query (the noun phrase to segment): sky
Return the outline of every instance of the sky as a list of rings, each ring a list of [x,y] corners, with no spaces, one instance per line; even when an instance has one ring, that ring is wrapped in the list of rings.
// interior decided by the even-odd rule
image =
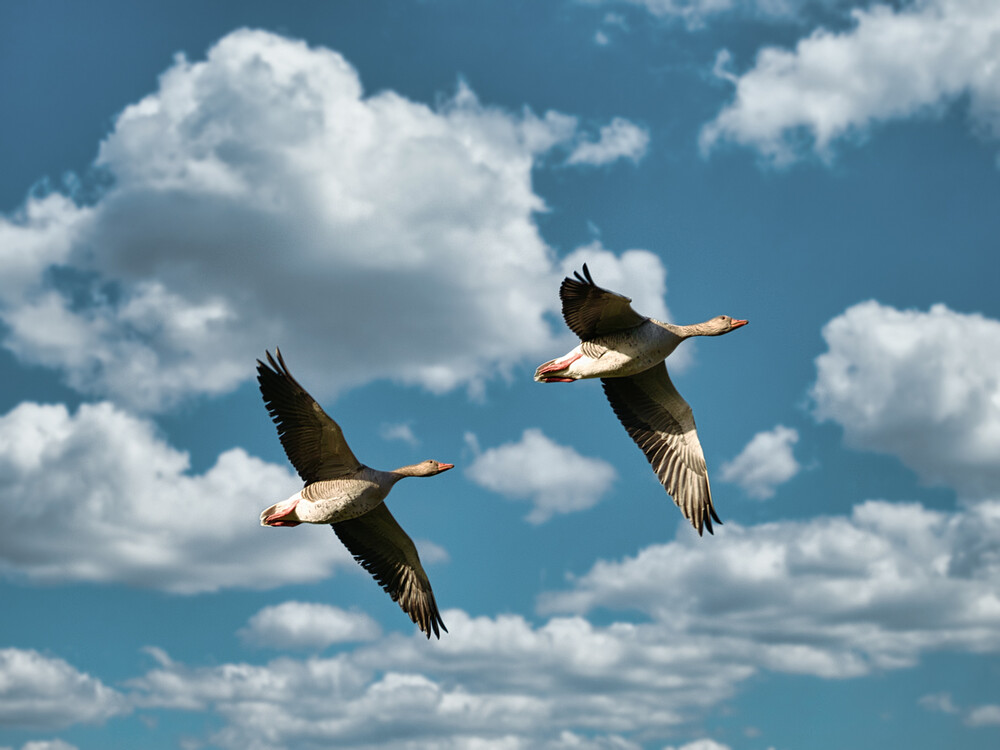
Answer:
[[[1000,6],[990,0],[380,0],[288,2],[0,2],[0,602],[0,749],[9,750],[169,749],[722,750],[995,747],[1000,740],[1000,105]],[[598,284],[630,296],[641,313],[683,324],[725,314],[751,322],[729,336],[686,341],[668,361],[674,382],[694,410],[722,525],[700,539],[669,499],[594,383],[535,384],[534,367],[575,346],[559,314],[558,283],[586,262]],[[278,346],[296,376],[339,423],[359,460],[384,470],[430,458],[457,465],[446,475],[400,483],[387,503],[418,547],[449,632],[427,641],[325,527],[261,528],[258,513],[299,489],[256,388],[255,359]]]

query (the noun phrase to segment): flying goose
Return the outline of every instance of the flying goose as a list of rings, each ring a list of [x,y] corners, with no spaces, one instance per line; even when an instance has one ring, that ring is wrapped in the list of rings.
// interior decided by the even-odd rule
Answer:
[[[268,365],[257,359],[258,382],[262,396],[288,458],[306,485],[289,499],[271,506],[261,513],[260,520],[263,526],[296,526],[301,523],[330,524],[349,552],[430,639],[431,632],[440,639],[439,627],[447,632],[435,601],[429,580],[421,564],[413,542],[392,516],[383,501],[396,482],[403,478],[432,476],[451,469],[453,465],[430,460],[389,471],[376,470],[360,463],[350,449],[339,426],[290,374],[280,352],[276,349],[277,361],[266,351]]]
[[[539,382],[572,382],[579,379],[600,378],[607,398],[623,426],[645,455],[665,489],[701,536],[704,527],[713,534],[712,519],[721,524],[713,506],[706,465],[691,409],[672,384],[664,361],[683,340],[692,336],[716,336],[735,330],[749,322],[722,315],[699,324],[680,326],[664,323],[637,313],[631,306],[630,298],[596,286],[585,263],[582,276],[577,272],[574,278],[565,278],[560,287],[563,316],[567,325],[582,340],[580,344],[563,357],[546,362],[537,368],[533,379]]]

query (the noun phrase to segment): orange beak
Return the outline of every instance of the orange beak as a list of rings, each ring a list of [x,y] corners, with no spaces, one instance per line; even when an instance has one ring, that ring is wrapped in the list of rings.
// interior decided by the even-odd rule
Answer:
[[[738,328],[748,324],[749,320],[739,320],[733,319],[730,330]]]
[[[439,473],[450,469],[454,468],[454,464],[440,463],[439,464]]]

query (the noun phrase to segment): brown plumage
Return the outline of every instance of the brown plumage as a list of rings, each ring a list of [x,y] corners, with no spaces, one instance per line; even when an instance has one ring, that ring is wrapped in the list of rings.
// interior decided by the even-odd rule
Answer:
[[[630,298],[596,286],[585,263],[583,273],[565,278],[560,287],[563,317],[567,325],[582,342],[565,356],[542,364],[536,369],[535,380],[541,382],[572,382],[579,379],[600,378],[607,398],[620,421],[646,457],[663,486],[700,535],[706,529],[713,534],[712,520],[721,523],[714,509],[704,456],[690,407],[677,391],[668,376],[665,359],[686,337],[723,335],[748,323],[722,315],[700,324],[680,326],[663,323],[639,314],[633,309]]]
[[[340,427],[290,374],[280,352],[276,350],[277,360],[266,351],[267,364],[258,360],[258,381],[265,404],[275,424],[286,455],[306,485],[288,500],[273,505],[261,513],[261,524],[268,526],[295,526],[301,523],[330,524],[352,555],[429,638],[432,633],[440,639],[440,630],[448,631],[442,620],[428,579],[412,541],[395,520],[383,502],[393,485],[402,478],[412,476],[434,476],[454,466],[429,460],[387,472],[373,469],[359,462],[347,444]]]

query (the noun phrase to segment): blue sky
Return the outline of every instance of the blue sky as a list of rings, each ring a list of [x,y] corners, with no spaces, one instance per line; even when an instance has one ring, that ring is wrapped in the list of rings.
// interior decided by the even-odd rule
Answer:
[[[0,212],[0,588],[0,748],[82,750],[110,747],[791,750],[795,748],[994,748],[1000,737],[1000,323],[996,237],[1000,236],[1000,11],[987,0],[667,0],[524,2],[373,2],[326,3],[9,2],[0,5]],[[558,282],[587,261],[598,283],[632,296],[639,311],[685,324],[724,314],[752,321],[733,336],[687,342],[670,360],[674,381],[694,409],[723,527],[700,539],[666,496],[593,382],[539,386],[533,368],[574,345],[559,316]],[[428,643],[324,527],[260,528],[258,512],[298,488],[255,387],[255,359],[274,346],[342,428],[359,459],[384,470],[428,458],[457,464],[449,474],[398,486],[388,505],[418,546],[450,633]]]

